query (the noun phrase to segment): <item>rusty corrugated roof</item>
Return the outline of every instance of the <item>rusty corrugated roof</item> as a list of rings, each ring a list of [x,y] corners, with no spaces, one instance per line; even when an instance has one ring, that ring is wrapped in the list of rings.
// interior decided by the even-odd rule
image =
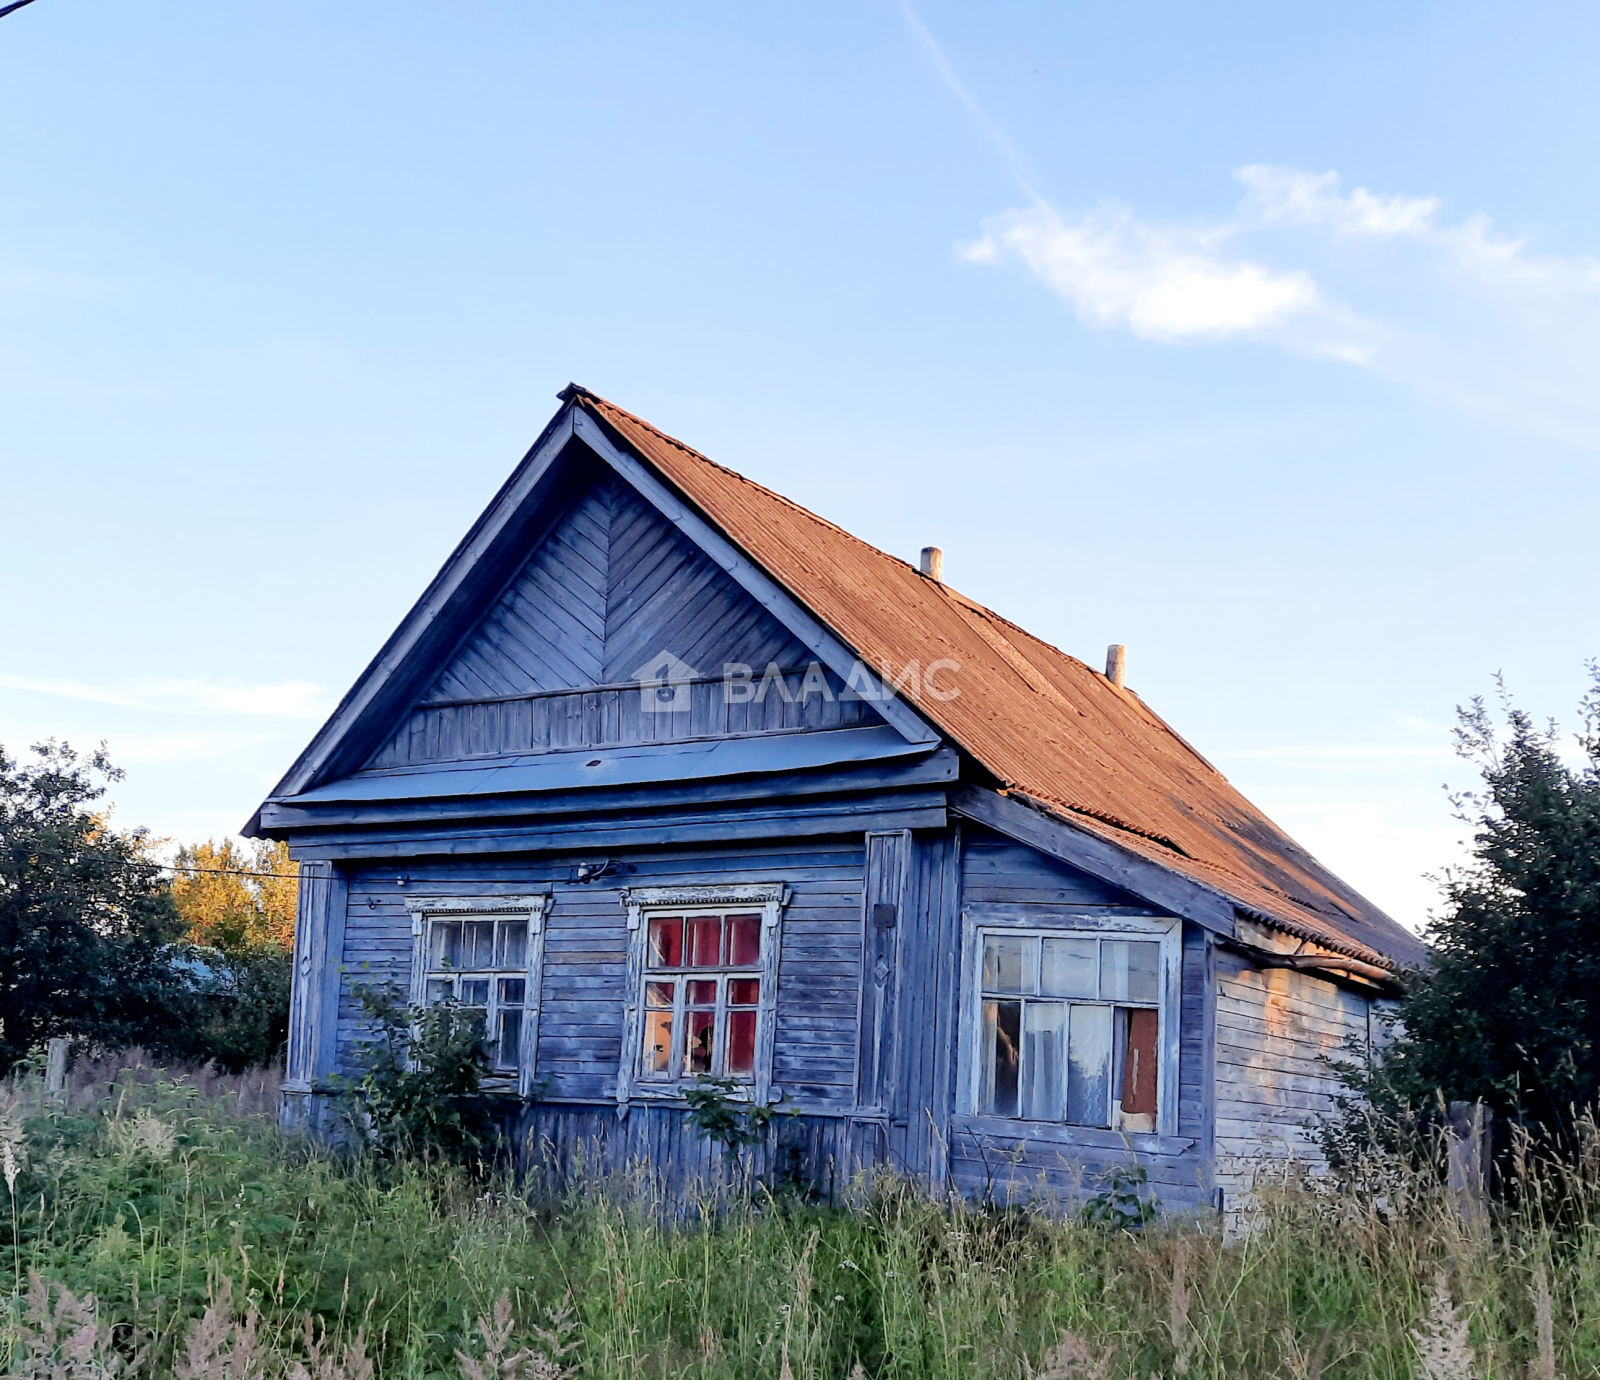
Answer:
[[[959,696],[945,701],[924,694],[920,683],[901,692],[925,718],[998,779],[1004,791],[1215,890],[1273,926],[1343,953],[1392,967],[1420,962],[1425,952],[1419,940],[1329,872],[1267,818],[1132,692],[1010,622],[782,496],[716,463],[615,405],[575,386],[562,395],[576,400],[874,669],[947,658],[959,664]]]

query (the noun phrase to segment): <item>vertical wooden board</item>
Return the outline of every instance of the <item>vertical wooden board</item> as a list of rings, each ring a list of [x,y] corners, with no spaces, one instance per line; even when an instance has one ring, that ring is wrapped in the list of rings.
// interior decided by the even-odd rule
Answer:
[[[857,1091],[857,1104],[863,1108],[886,1109],[893,1102],[896,1049],[896,996],[901,972],[898,953],[906,909],[907,870],[912,839],[908,831],[866,835],[866,868],[861,919],[861,964]]]

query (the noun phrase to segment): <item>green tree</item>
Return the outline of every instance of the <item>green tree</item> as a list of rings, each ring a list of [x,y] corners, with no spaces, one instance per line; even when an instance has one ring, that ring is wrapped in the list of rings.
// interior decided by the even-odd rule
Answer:
[[[247,846],[225,838],[220,844],[210,840],[178,850],[172,885],[173,896],[189,941],[197,947],[195,981],[202,999],[192,1046],[193,1057],[208,1058],[229,1072],[267,1065],[279,1057],[287,1041],[298,869],[282,842],[261,841]]]
[[[1414,977],[1400,1011],[1404,1032],[1383,1062],[1381,1077],[1416,1109],[1444,1094],[1445,1099],[1483,1099],[1498,1112],[1562,1135],[1574,1110],[1600,1102],[1600,666],[1590,664],[1594,685],[1583,702],[1576,763],[1564,759],[1556,725],[1540,726],[1502,694],[1503,728],[1480,697],[1459,713],[1456,748],[1482,772],[1482,789],[1455,797],[1459,815],[1474,828],[1471,862],[1443,878],[1445,908],[1428,933],[1434,961]]]
[[[0,1073],[49,1037],[69,1036],[107,1047],[141,1044],[164,1051],[192,1022],[192,990],[172,944],[183,930],[161,867],[149,856],[145,830],[115,831],[97,804],[120,775],[102,748],[82,757],[65,744],[34,745],[31,760],[19,763],[0,748]]]

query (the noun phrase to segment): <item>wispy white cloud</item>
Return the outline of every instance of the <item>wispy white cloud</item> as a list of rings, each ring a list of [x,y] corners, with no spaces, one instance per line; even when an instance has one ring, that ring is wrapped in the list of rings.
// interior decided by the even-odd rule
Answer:
[[[902,13],[932,69],[983,131],[1028,204],[986,220],[979,238],[957,248],[968,263],[1016,264],[1065,300],[1084,324],[1168,345],[1253,341],[1367,368],[1477,419],[1600,451],[1600,270],[1600,258],[1534,254],[1527,240],[1498,232],[1484,214],[1448,220],[1441,197],[1346,189],[1339,174],[1256,163],[1235,170],[1244,198],[1225,216],[1160,221],[1115,204],[1070,212],[1050,204],[1020,151],[961,82],[951,61],[906,0]],[[1364,243],[1371,252],[1339,256],[1331,245]]]
[[[208,715],[313,719],[325,716],[330,702],[323,688],[298,679],[269,684],[253,684],[230,679],[201,678],[164,680],[140,677],[108,684],[93,684],[71,680],[0,673],[0,689],[59,697],[139,710]]]
[[[1318,174],[1264,164],[1254,164],[1236,169],[1235,176],[1249,191],[1245,215],[1270,223],[1326,225],[1341,234],[1382,238],[1421,236],[1429,232],[1440,201],[1433,197],[1382,196],[1360,187],[1345,195],[1338,190],[1340,178],[1334,171]]]
[[[1236,226],[1160,226],[1142,222],[1125,208],[1109,206],[1081,216],[1066,217],[1047,207],[1012,212],[989,221],[981,238],[961,248],[965,259],[982,264],[1015,259],[1072,304],[1082,320],[1095,326],[1123,326],[1142,339],[1176,342],[1242,338],[1272,340],[1308,352],[1362,361],[1370,351],[1371,327],[1325,298],[1311,274],[1300,270],[1281,270],[1227,251]]]
[[[1438,198],[1383,195],[1361,186],[1345,192],[1337,175],[1252,164],[1237,171],[1246,195],[1228,217],[1184,222],[1152,222],[1121,206],[1068,215],[1045,205],[1015,210],[988,220],[979,239],[959,249],[970,263],[1017,264],[1065,300],[1088,326],[1125,329],[1140,339],[1172,345],[1250,339],[1367,368],[1480,420],[1600,450],[1600,392],[1592,383],[1600,364],[1600,258],[1534,254],[1525,240],[1499,233],[1482,214],[1449,222]],[[1340,242],[1372,245],[1376,253],[1341,259],[1331,249]]]

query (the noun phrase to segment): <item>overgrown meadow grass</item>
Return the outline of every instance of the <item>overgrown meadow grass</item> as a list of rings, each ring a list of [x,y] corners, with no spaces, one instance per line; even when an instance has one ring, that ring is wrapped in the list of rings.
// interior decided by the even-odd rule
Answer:
[[[380,1167],[278,1132],[267,1080],[202,1083],[138,1069],[81,1077],[66,1100],[46,1098],[35,1079],[4,1085],[0,1135],[13,1149],[9,1224],[0,1218],[0,1289],[10,1289],[6,1374],[103,1375],[116,1368],[160,1375],[327,1377],[466,1375],[648,1377],[879,1377],[1303,1377],[1588,1376],[1600,1374],[1600,1168],[1592,1151],[1564,1169],[1528,1170],[1529,1207],[1468,1226],[1429,1177],[1389,1171],[1380,1194],[1291,1185],[1262,1190],[1248,1227],[1168,1221],[1134,1235],[1076,1225],[1042,1212],[997,1212],[933,1200],[906,1183],[862,1184],[848,1211],[766,1198],[676,1215],[650,1196],[647,1175],[549,1194],[436,1166]],[[513,1341],[480,1362],[502,1296]],[[46,1282],[52,1327],[26,1298],[33,1275]],[[230,1320],[255,1312],[253,1351]],[[94,1327],[72,1331],[92,1293]]]

